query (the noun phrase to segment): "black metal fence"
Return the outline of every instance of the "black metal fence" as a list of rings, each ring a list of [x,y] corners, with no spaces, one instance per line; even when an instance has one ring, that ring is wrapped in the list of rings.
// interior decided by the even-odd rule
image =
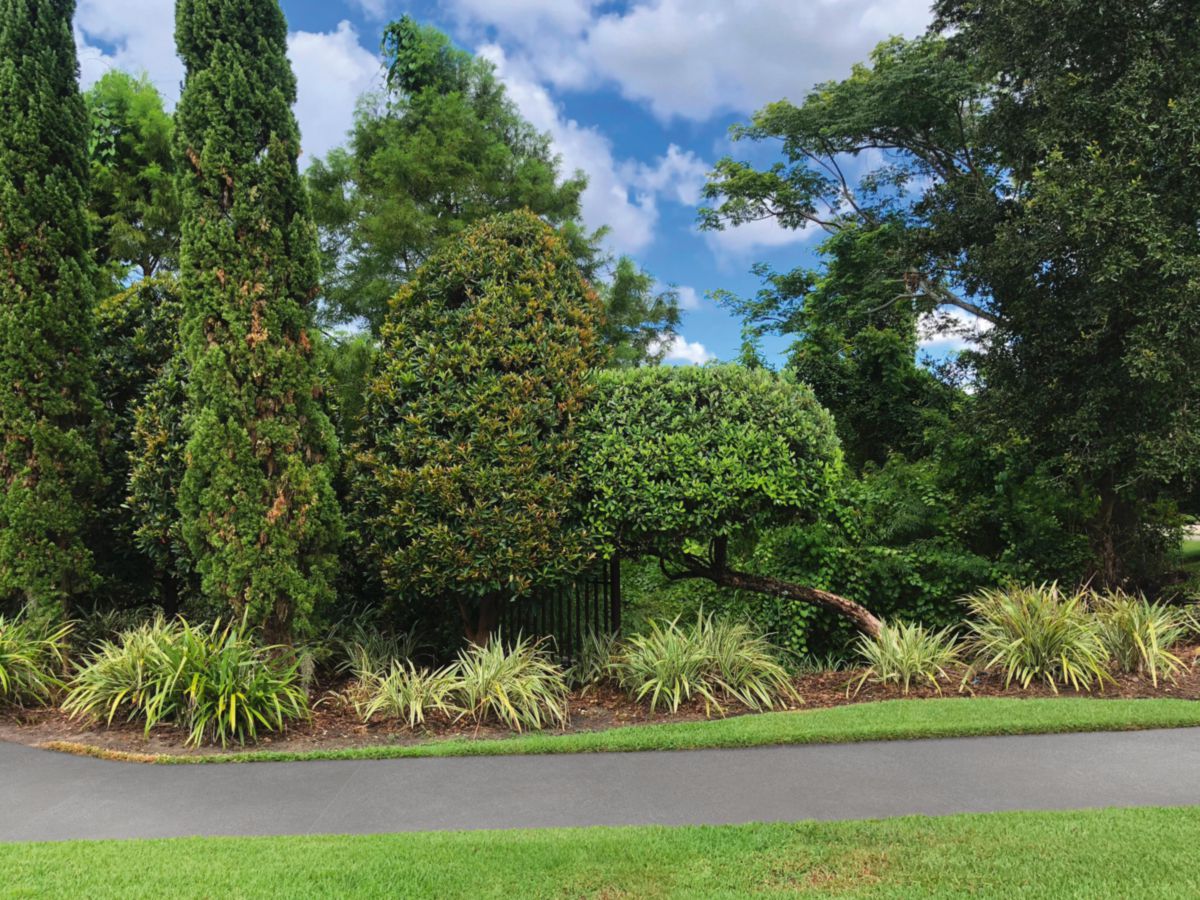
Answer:
[[[514,636],[520,633],[526,636],[551,639],[553,649],[563,662],[569,663],[576,658],[585,636],[589,633],[618,633],[621,627],[620,561],[614,556],[570,583],[550,588],[539,589],[526,598],[504,604],[499,623],[503,636]]]

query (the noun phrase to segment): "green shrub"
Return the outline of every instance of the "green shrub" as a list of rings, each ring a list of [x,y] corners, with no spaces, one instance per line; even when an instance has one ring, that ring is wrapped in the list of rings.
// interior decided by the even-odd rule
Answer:
[[[1185,611],[1116,591],[1097,596],[1093,603],[1100,638],[1112,662],[1120,672],[1148,674],[1156,687],[1160,675],[1172,677],[1185,666],[1181,659],[1169,651],[1183,640],[1188,631]]]
[[[959,661],[960,652],[951,629],[935,631],[920,624],[897,622],[886,623],[876,638],[861,636],[856,643],[856,651],[868,664],[857,685],[856,692],[869,680],[881,684],[900,684],[905,694],[909,692],[913,681],[927,681],[940,692],[939,680],[948,677],[946,669]]]
[[[614,658],[611,667],[619,684],[638,701],[649,698],[651,710],[656,711],[661,703],[675,713],[683,702],[698,698],[704,701],[707,714],[714,710],[723,711],[721,700],[733,699],[752,709],[770,708],[782,699],[795,697],[787,671],[779,662],[771,645],[743,623],[721,620],[701,612],[692,626],[682,627],[677,618],[668,622],[652,621],[645,633],[632,636]]]
[[[1064,594],[1055,583],[1033,586],[981,591],[967,598],[965,602],[974,618],[968,621],[969,647],[979,667],[986,669],[997,667],[1004,671],[1006,687],[1015,682],[1025,689],[1035,680],[1042,680],[1056,692],[1059,684],[1085,690],[1109,677],[1106,670],[1107,654],[1087,605],[1085,593]]]
[[[576,575],[590,560],[592,547],[572,511],[580,477],[577,429],[581,411],[592,390],[589,372],[604,361],[597,328],[604,309],[594,290],[581,275],[562,236],[528,210],[494,217],[471,227],[432,256],[391,302],[354,452],[351,507],[365,562],[377,570],[389,594],[420,597],[459,598],[467,638],[482,642],[491,631],[503,599]]]
[[[308,717],[308,696],[299,684],[298,663],[278,655],[283,648],[259,646],[244,629],[218,623],[207,629],[188,625],[184,620],[167,621],[161,618],[121,635],[119,641],[103,641],[78,670],[62,708],[73,716],[84,715],[103,718],[109,723],[123,711],[127,721],[142,720],[147,732],[161,722],[185,728],[190,746],[217,740],[224,746],[233,738],[240,743],[257,738],[258,730],[283,731],[288,721]]]
[[[48,702],[61,684],[60,677],[64,664],[64,648],[71,629],[68,624],[49,630],[33,620],[22,617],[7,618],[0,614],[0,705],[42,704]]]
[[[388,670],[381,674],[368,675],[366,679],[359,681],[359,687],[367,696],[366,701],[358,706],[358,712],[366,723],[378,714],[405,719],[411,729],[424,724],[428,713],[434,710],[449,715],[462,712],[453,699],[460,686],[457,667],[451,666],[435,670],[417,667],[410,661],[393,661]]]
[[[544,652],[541,643],[520,637],[510,646],[506,646],[498,633],[482,646],[474,645],[460,652],[454,667],[456,679],[454,695],[463,712],[478,722],[494,719],[516,731],[542,728],[548,724],[565,726],[568,718],[567,698],[569,693],[565,674]]]

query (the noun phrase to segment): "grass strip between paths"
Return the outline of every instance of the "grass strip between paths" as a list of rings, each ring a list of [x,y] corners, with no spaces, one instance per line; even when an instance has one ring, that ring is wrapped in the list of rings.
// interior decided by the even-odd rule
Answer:
[[[319,837],[211,838],[0,845],[0,895],[18,898],[85,896],[90,898],[193,897],[341,897],[470,898],[832,896],[874,898],[953,897],[1093,898],[1100,897],[1176,898],[1200,895],[1200,871],[1194,856],[1200,841],[1200,810],[1144,808],[1059,813],[1006,813],[848,822],[694,827],[640,827]]]
[[[1200,702],[1174,699],[1111,700],[1067,697],[1054,699],[958,698],[881,701],[807,711],[764,713],[707,721],[619,727],[603,731],[565,734],[541,733],[498,739],[474,740],[466,739],[432,740],[424,743],[296,752],[263,750],[195,755],[128,753],[63,742],[49,742],[43,748],[134,762],[168,764],[235,763],[266,761],[408,758],[701,749],[995,735],[1040,734],[1200,726]]]

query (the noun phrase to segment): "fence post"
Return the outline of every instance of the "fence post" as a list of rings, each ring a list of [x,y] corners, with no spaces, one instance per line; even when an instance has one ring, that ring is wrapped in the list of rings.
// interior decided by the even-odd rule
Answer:
[[[622,607],[620,570],[620,557],[615,552],[609,562],[610,594],[610,623],[612,630],[616,633],[620,633],[621,629]]]

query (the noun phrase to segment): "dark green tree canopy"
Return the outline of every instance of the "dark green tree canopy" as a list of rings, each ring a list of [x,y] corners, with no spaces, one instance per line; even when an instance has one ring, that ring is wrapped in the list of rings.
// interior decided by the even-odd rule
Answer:
[[[88,199],[87,114],[78,86],[78,68],[71,24],[75,4],[69,0],[0,0],[0,386],[0,602],[32,603],[42,615],[60,614],[93,585],[92,553],[84,540],[100,478],[95,419],[99,412],[93,379],[93,276],[86,209]]]
[[[1196,407],[1195,373],[1200,354],[1200,112],[1200,43],[1194,4],[1183,2],[1061,3],[1048,16],[1043,2],[993,4],[947,1],[936,5],[942,25],[956,30],[949,47],[957,58],[970,58],[994,86],[985,135],[1014,184],[988,241],[949,243],[972,282],[984,286],[1001,314],[996,336],[981,364],[986,390],[981,397],[999,429],[1026,435],[1036,453],[1098,500],[1091,526],[1099,580],[1113,584],[1154,572],[1165,538],[1150,515],[1153,504],[1200,477],[1200,411]]]
[[[176,180],[173,119],[164,109],[162,97],[145,76],[137,78],[118,70],[110,70],[85,95],[91,122],[90,156],[92,197],[91,210],[97,264],[114,294],[133,272],[145,279],[177,268],[181,208]]]
[[[308,170],[324,260],[324,316],[336,323],[362,318],[378,334],[391,297],[442,242],[494,213],[528,208],[562,230],[577,262],[589,271],[598,260],[594,236],[586,236],[579,222],[579,200],[586,181],[579,175],[559,183],[558,163],[548,140],[521,117],[488,62],[452,46],[445,34],[405,17],[387,27],[383,46],[389,81],[383,94],[366,96],[360,105],[348,148],[335,150]]]
[[[526,211],[484,220],[435,255],[394,298],[384,327],[377,371],[370,384],[361,441],[357,448],[354,499],[367,552],[396,598],[434,597],[461,604],[469,638],[478,640],[494,627],[498,602],[576,574],[588,561],[590,544],[572,515],[579,474],[577,424],[590,389],[589,371],[600,362],[601,301],[579,273],[567,243],[538,217]]]
[[[177,42],[187,75],[176,117],[182,200],[181,286],[184,311],[183,344],[187,367],[186,470],[178,495],[182,535],[194,559],[204,593],[217,607],[229,607],[280,640],[304,631],[313,606],[330,601],[341,525],[328,462],[338,447],[324,409],[310,329],[318,287],[318,257],[308,198],[297,168],[299,134],[291,109],[297,87],[286,53],[287,26],[276,0],[180,0],[177,9]]]

